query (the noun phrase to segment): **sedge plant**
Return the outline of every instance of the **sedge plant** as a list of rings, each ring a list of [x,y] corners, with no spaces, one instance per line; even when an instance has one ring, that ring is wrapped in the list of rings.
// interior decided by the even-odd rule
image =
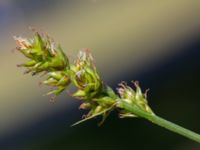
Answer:
[[[85,118],[72,125],[76,125],[82,122],[93,118],[97,116],[102,116],[102,120],[99,125],[103,123],[110,113],[111,111],[116,110],[119,112],[119,118],[136,117],[143,118],[153,123],[190,139],[199,143],[200,143],[200,135],[164,119],[155,114],[155,113],[150,107],[147,100],[147,91],[143,93],[137,81],[133,82],[133,87],[127,85],[126,82],[121,82],[118,87],[116,92],[109,86],[104,83],[101,78],[97,70],[92,56],[90,52],[86,49],[80,51],[75,61],[71,63],[68,58],[65,54],[60,45],[56,44],[48,35],[42,34],[38,32],[34,32],[34,36],[30,39],[19,37],[14,37],[17,45],[16,49],[29,59],[27,62],[19,65],[18,66],[26,68],[25,73],[30,73],[33,75],[37,75],[41,73],[46,74],[46,79],[41,83],[55,88],[46,95],[53,94],[56,96],[62,93],[71,83],[76,87],[76,91],[69,95],[75,98],[81,100],[82,104],[80,105],[80,109],[87,109],[88,113],[83,117]]]

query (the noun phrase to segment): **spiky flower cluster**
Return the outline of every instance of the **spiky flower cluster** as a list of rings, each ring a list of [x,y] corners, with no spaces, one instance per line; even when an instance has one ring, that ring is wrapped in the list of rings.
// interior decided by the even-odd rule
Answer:
[[[143,94],[138,82],[133,82],[134,88],[130,87],[124,82],[120,83],[116,93],[108,85],[104,84],[98,73],[96,68],[94,64],[93,58],[91,54],[88,50],[81,50],[78,55],[78,58],[72,63],[69,62],[68,57],[64,53],[61,47],[54,42],[49,36],[35,32],[34,37],[30,39],[23,38],[19,37],[14,37],[17,45],[16,49],[29,59],[27,62],[17,66],[24,67],[27,69],[24,73],[31,73],[32,75],[36,75],[40,73],[43,73],[47,75],[47,78],[40,83],[55,87],[55,89],[46,94],[53,94],[56,96],[63,92],[71,83],[78,89],[70,95],[82,101],[82,104],[80,105],[80,109],[88,109],[89,111],[84,119],[74,124],[75,125],[87,120],[95,117],[100,115],[102,116],[102,120],[99,125],[103,123],[106,118],[112,110],[118,110],[121,118],[130,117],[141,117],[146,119],[156,124],[169,130],[184,136],[193,140],[200,143],[200,135],[166,120],[156,115],[151,109],[148,104],[147,99],[147,91]]]
[[[24,64],[18,65],[27,68],[26,73],[31,73],[34,75],[44,72],[47,76],[46,80],[41,83],[52,86],[57,88],[47,93],[58,95],[66,89],[71,82],[78,89],[71,95],[78,99],[82,100],[81,109],[88,109],[89,111],[85,118],[78,123],[89,119],[99,115],[103,115],[102,123],[106,118],[111,111],[119,107],[121,117],[130,117],[137,116],[132,113],[124,110],[118,105],[118,101],[122,100],[132,105],[136,106],[140,109],[146,112],[153,114],[153,112],[148,105],[146,98],[146,94],[143,94],[137,82],[134,82],[136,89],[135,90],[128,86],[124,83],[121,83],[117,95],[109,86],[105,85],[100,77],[94,64],[93,58],[91,54],[88,50],[82,50],[80,51],[77,59],[74,63],[70,63],[67,56],[64,53],[61,47],[54,42],[50,37],[46,35],[42,35],[36,32],[33,38],[29,39],[18,37],[14,37],[17,44],[17,48],[22,54],[30,60]]]
[[[132,83],[134,84],[134,85],[136,89],[135,90],[126,84],[126,82],[123,82],[119,84],[120,88],[118,88],[118,92],[122,100],[123,100],[128,103],[128,104],[133,105],[139,108],[140,109],[150,113],[150,114],[154,114],[150,107],[149,106],[147,100],[147,94],[148,90],[143,94],[140,87],[139,88],[139,83],[137,81]],[[121,119],[122,118],[127,117],[138,117],[138,116],[125,110],[122,110],[120,114]]]
[[[53,93],[57,95],[61,93],[67,86],[70,82],[70,80],[67,74],[67,70],[69,67],[69,63],[68,59],[63,52],[60,46],[58,46],[47,36],[41,36],[37,31],[32,39],[28,39],[19,37],[14,37],[15,40],[17,45],[16,49],[18,50],[28,58],[29,58],[29,61],[25,63],[18,65],[19,66],[25,67],[28,69],[24,72],[27,73],[32,73],[32,75],[35,75],[42,72],[48,75],[47,79],[42,82],[45,84],[57,87],[57,89],[50,92],[47,94],[51,94]]]

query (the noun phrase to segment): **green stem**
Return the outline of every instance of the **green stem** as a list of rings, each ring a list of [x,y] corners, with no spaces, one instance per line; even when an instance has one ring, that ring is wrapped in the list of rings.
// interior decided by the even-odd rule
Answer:
[[[122,101],[120,101],[119,104],[120,107],[123,108],[128,111],[133,113],[134,114],[138,116],[146,119],[152,122],[153,123],[165,128],[169,130],[179,134],[186,137],[199,143],[200,143],[200,135],[194,132],[180,126],[175,124],[160,117],[154,114],[150,114],[150,113],[144,111],[136,106],[133,106],[126,102]]]

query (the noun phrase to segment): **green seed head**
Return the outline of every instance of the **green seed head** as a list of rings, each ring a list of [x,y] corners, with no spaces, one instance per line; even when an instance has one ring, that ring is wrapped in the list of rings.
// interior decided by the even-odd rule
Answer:
[[[129,86],[124,82],[123,82],[119,84],[120,86],[120,88],[118,88],[118,92],[121,98],[122,99],[131,105],[139,108],[143,110],[152,114],[153,114],[153,112],[149,106],[147,100],[147,98],[146,93],[143,94],[140,87],[138,82],[133,82],[135,87],[135,90]],[[120,115],[122,118],[125,117],[136,117],[136,115],[134,114],[132,114],[126,111],[122,111]]]
[[[80,98],[84,100],[89,100],[96,96],[97,95],[102,91],[102,87],[103,85],[101,80],[99,76],[93,63],[93,59],[91,55],[88,51],[82,50],[84,51],[80,51],[77,61],[76,60],[75,65],[71,66],[71,79],[72,81],[78,89],[73,95],[74,96]]]
[[[48,36],[43,36],[36,32],[33,38],[29,39],[27,39],[19,37],[14,37],[15,40],[17,44],[17,49],[25,56],[30,59],[29,61],[25,63],[20,65],[20,66],[24,66],[28,69],[27,73],[31,72],[34,75],[40,72],[45,71],[53,71],[62,70],[68,66],[69,66],[68,60],[67,58],[60,47],[61,46],[57,46]]]
[[[152,114],[154,114],[148,105],[146,98],[146,94],[143,94],[137,82],[134,82],[135,90],[125,84],[127,83],[122,82],[118,91],[119,96],[108,86],[104,84],[99,75],[94,64],[93,58],[91,54],[87,49],[80,51],[77,58],[74,63],[70,64],[67,57],[64,53],[61,47],[46,35],[40,34],[36,32],[33,37],[34,38],[27,39],[19,37],[14,37],[17,44],[17,48],[23,55],[29,59],[26,63],[19,65],[20,66],[27,68],[26,73],[31,73],[34,75],[42,72],[46,74],[47,78],[40,83],[50,86],[55,87],[55,89],[46,94],[53,94],[58,95],[66,89],[70,83],[73,83],[77,89],[72,95],[72,96],[82,100],[82,105],[81,103],[80,109],[88,109],[89,111],[87,115],[85,115],[85,119],[81,120],[80,122],[93,118],[100,115],[103,117],[101,124],[104,121],[110,112],[118,107],[121,108],[120,113],[121,117],[132,117],[136,115],[125,110],[118,105],[118,99],[125,101],[129,104],[137,107],[143,110]]]
[[[37,32],[36,32],[32,38],[28,39],[23,38],[19,37],[14,37],[15,40],[17,44],[17,50],[19,50],[23,55],[29,59],[26,63],[18,65],[19,66],[25,67],[27,69],[25,73],[32,73],[32,75],[34,75],[43,72],[48,76],[46,80],[42,82],[41,83],[52,86],[58,88],[53,90],[46,94],[52,94],[59,95],[70,83],[70,79],[67,73],[69,69],[69,63],[68,59],[59,45],[56,45],[55,42],[46,35],[42,35]]]

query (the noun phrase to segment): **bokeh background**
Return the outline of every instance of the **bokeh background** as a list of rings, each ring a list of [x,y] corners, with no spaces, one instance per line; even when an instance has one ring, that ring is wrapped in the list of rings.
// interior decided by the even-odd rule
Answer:
[[[200,133],[200,33],[200,0],[164,0],[160,1],[154,0],[0,0],[0,7],[0,126],[0,150],[67,150],[97,150],[108,149],[112,150],[133,149],[145,150],[149,149],[176,150],[200,150],[200,145],[194,142],[152,124],[142,119],[119,119],[116,112],[112,113],[102,127],[96,126],[100,118],[94,119],[74,127],[69,126],[79,120],[84,112],[77,110],[80,102],[71,98],[65,93],[58,97],[55,103],[50,102],[50,97],[46,96],[42,96],[49,90],[45,86],[39,87],[38,82],[42,80],[40,77],[31,77],[31,75],[23,75],[23,69],[15,66],[25,60],[18,52],[14,51],[15,43],[12,37],[14,35],[25,36],[31,36],[31,31],[27,29],[30,25],[40,31],[48,32],[57,42],[61,44],[65,52],[73,59],[80,48],[89,48],[92,52],[95,58],[98,69],[106,83],[116,88],[118,83],[123,80],[128,82],[132,80],[139,80],[143,89],[150,88],[149,96],[149,102],[155,113],[167,119],[199,133]]]

